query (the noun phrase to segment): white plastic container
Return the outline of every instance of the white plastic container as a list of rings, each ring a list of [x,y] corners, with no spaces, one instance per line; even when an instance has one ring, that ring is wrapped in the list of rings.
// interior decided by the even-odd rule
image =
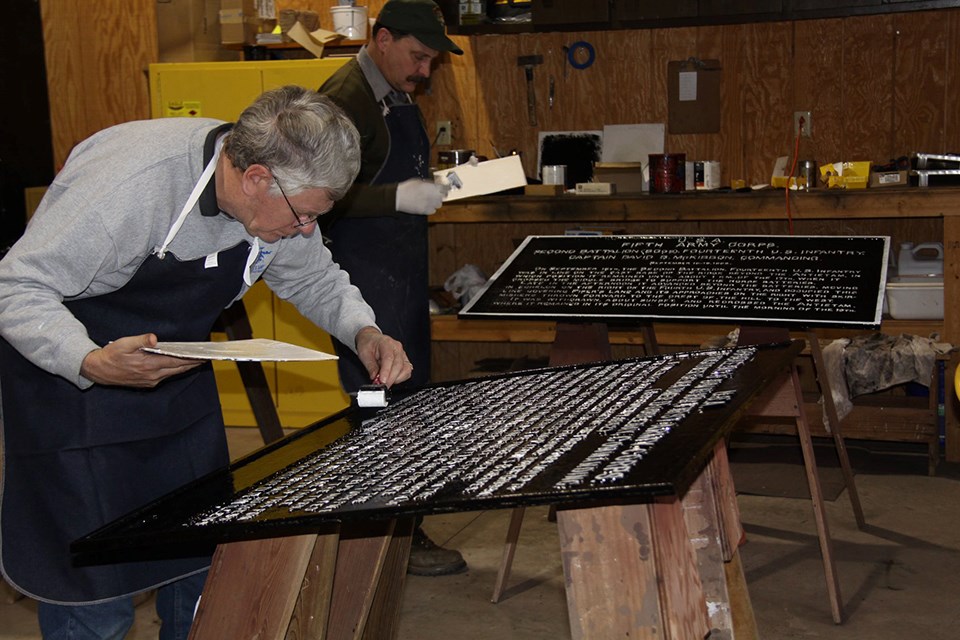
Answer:
[[[943,274],[943,261],[944,253],[943,244],[939,242],[926,242],[917,244],[907,242],[901,243],[897,261],[897,272],[899,276],[927,276]]]
[[[890,278],[886,285],[884,303],[884,313],[888,313],[894,319],[916,320],[937,319],[944,319],[944,306],[943,277],[901,276]]]
[[[345,36],[348,40],[363,40],[367,38],[367,28],[368,24],[367,11],[367,7],[353,6],[333,6],[331,10],[333,21],[334,31]]]

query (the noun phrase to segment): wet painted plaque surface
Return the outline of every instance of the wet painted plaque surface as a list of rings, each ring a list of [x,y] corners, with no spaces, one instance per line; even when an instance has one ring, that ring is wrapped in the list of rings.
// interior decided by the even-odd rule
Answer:
[[[428,386],[376,412],[351,409],[293,435],[140,510],[75,543],[74,550],[93,554],[127,549],[166,548],[193,543],[213,543],[313,532],[330,522],[541,504],[588,504],[603,500],[644,501],[658,495],[681,494],[706,463],[715,444],[740,416],[747,402],[790,365],[804,345],[798,343],[710,350],[587,365],[548,368]]]
[[[872,328],[880,327],[889,242],[886,237],[794,236],[529,236],[486,285],[458,314],[465,318],[495,318],[622,321],[643,320],[680,320],[688,322],[735,322],[739,324],[769,324],[794,327],[845,326]]]

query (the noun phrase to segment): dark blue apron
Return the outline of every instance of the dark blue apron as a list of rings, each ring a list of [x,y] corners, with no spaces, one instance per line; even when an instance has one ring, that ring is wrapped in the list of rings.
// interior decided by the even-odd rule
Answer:
[[[220,405],[212,368],[209,364],[167,380],[150,390],[96,385],[84,390],[31,364],[5,341],[0,339],[0,385],[2,389],[5,455],[2,512],[2,560],[5,574],[18,589],[40,600],[68,603],[90,603],[140,591],[201,570],[209,565],[210,556],[81,567],[72,566],[68,544],[109,522],[229,462]],[[180,263],[172,253],[161,259],[151,254],[126,285],[110,294],[64,303],[86,327],[92,340],[102,345],[116,338],[152,332],[162,341],[206,341],[216,318],[239,292],[250,246],[244,242],[218,255],[217,267],[207,268],[206,258]]]
[[[412,378],[404,385],[419,386],[429,381],[430,345],[427,227],[426,216],[401,214],[380,217],[344,218],[337,221],[330,230],[331,250],[336,261],[350,276],[351,282],[358,287],[367,303],[374,309],[377,323],[383,333],[401,342],[414,368]],[[428,178],[429,143],[416,104],[391,105],[385,119],[390,137],[389,154],[372,184],[398,183],[411,178]],[[341,385],[349,392],[371,382],[368,373],[350,348],[335,341]]]

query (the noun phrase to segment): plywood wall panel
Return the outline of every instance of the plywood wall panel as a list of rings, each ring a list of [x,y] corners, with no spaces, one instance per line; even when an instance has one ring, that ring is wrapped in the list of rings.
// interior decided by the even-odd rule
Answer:
[[[648,30],[637,30],[621,34],[617,32],[599,32],[594,35],[597,47],[607,64],[605,73],[600,83],[604,96],[604,124],[627,124],[661,122],[653,117],[656,105],[664,99],[652,90],[653,67],[651,57],[653,32]],[[567,74],[581,73],[567,65]]]
[[[44,34],[44,51],[49,97],[54,165],[57,170],[61,167],[73,145],[82,137],[82,132],[87,131],[85,97],[89,85],[84,79],[84,64],[81,56],[76,54],[80,47],[81,34],[73,26],[80,23],[80,10],[76,3],[65,0],[42,0],[40,7]]]
[[[740,106],[743,119],[742,128],[744,139],[750,141],[750,146],[745,155],[745,173],[754,180],[765,176],[768,182],[776,157],[793,154],[788,142],[792,125],[792,86],[785,62],[790,60],[791,52],[792,28],[791,23],[777,22],[743,25],[739,42],[740,49],[741,99]]]
[[[712,136],[720,141],[719,154],[709,159],[720,161],[723,184],[728,184],[735,179],[744,179],[748,185],[763,181],[749,175],[746,168],[746,158],[748,142],[745,138],[744,115],[741,99],[743,79],[742,51],[740,45],[742,25],[727,25],[709,30],[713,38],[719,38],[721,54],[719,58],[722,67],[721,90],[721,132]]]
[[[45,53],[55,168],[61,167],[73,146],[93,133],[110,125],[149,117],[148,85],[145,73],[148,64],[158,58],[155,5],[152,0],[109,1],[90,3],[79,0],[42,0],[41,11],[43,21]]]
[[[941,25],[931,21],[918,14],[905,13],[896,15],[894,19],[894,49],[895,61],[893,83],[893,107],[892,140],[887,157],[895,157],[911,152],[944,152],[946,82],[947,48],[948,31]]]
[[[87,19],[85,33],[96,33],[97,37],[84,40],[84,59],[95,70],[97,91],[91,92],[90,112],[88,118],[90,133],[127,120],[148,118],[150,110],[148,74],[148,64],[157,60],[158,52],[156,29],[144,28],[145,24],[156,24],[156,3],[152,0],[129,0],[120,7],[101,2],[93,3],[82,2]]]
[[[939,25],[944,28],[947,34],[947,49],[943,71],[947,89],[945,93],[944,115],[945,119],[944,131],[943,150],[952,153],[960,153],[960,11],[945,12]]]
[[[846,160],[871,160],[890,157],[893,146],[893,86],[895,62],[892,14],[878,16],[869,16],[854,20],[844,20],[842,89],[843,93],[843,121],[844,133],[842,149]]]
[[[813,128],[812,138],[801,138],[801,159],[816,159],[823,163],[843,160],[842,144],[844,131],[842,80],[843,76],[843,20],[802,21],[794,23],[794,53],[790,69],[793,79],[793,111],[811,111]],[[788,133],[793,134],[792,127]]]

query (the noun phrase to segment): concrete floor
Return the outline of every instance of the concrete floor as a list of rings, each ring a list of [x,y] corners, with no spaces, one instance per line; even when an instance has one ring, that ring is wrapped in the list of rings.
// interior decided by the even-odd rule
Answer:
[[[960,476],[957,465],[942,465],[937,477],[925,476],[923,454],[912,451],[886,453],[885,471],[857,468],[856,481],[869,529],[857,530],[846,491],[825,506],[834,544],[846,617],[842,626],[832,622],[809,499],[739,495],[739,503],[748,541],[740,551],[761,638],[778,640],[798,638],[897,640],[904,638],[951,640],[960,636],[960,608],[955,605],[960,580]],[[461,550],[470,568],[461,575],[433,578],[407,576],[398,640],[444,639],[561,639],[570,637],[556,529],[546,518],[547,508],[527,509],[508,590],[499,604],[489,602],[509,517],[509,511],[452,514],[427,518],[423,526],[436,542]],[[0,640],[39,638],[33,603],[25,598],[13,603],[0,603]],[[157,627],[151,600],[138,607],[138,620],[129,640],[156,638]],[[236,455],[257,446],[255,430],[231,430],[231,448]]]

